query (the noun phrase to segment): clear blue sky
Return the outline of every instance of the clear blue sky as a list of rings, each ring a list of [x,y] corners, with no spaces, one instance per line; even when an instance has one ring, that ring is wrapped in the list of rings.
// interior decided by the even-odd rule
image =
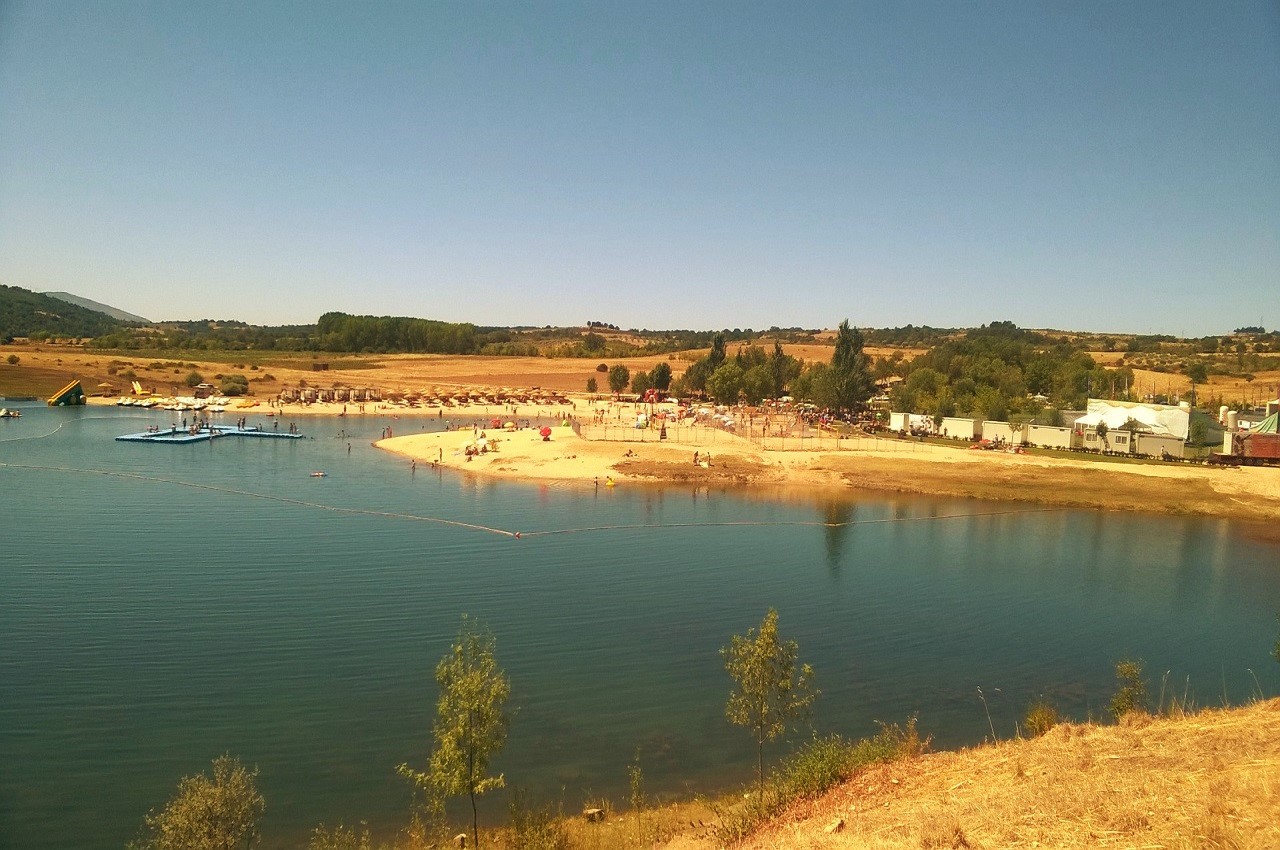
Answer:
[[[493,324],[579,324],[594,318],[627,327],[694,328],[917,324],[960,326],[1007,318],[1028,327],[1206,334],[1260,322],[1280,326],[1280,5],[1275,2],[866,3],[650,2],[163,3],[0,0],[0,282],[40,290],[66,290],[156,319],[237,318],[256,323],[311,322],[328,309]]]

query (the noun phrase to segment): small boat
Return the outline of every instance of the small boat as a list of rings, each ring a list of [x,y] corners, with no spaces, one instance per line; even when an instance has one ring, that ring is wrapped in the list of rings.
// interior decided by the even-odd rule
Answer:
[[[327,473],[323,471],[314,471],[309,475],[314,478],[320,478],[327,477]]]
[[[17,418],[21,416],[21,412],[16,409],[0,408],[0,418]]]

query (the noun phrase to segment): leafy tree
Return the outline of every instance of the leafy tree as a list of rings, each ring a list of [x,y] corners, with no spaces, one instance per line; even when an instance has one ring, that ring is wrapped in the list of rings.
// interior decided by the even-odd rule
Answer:
[[[1112,698],[1109,709],[1117,721],[1126,714],[1137,711],[1146,712],[1148,698],[1147,683],[1143,678],[1143,662],[1139,659],[1127,659],[1115,663],[1115,674],[1119,688]]]
[[[780,343],[775,342],[774,349],[768,360],[768,365],[772,381],[769,393],[770,397],[777,398],[782,396],[789,384],[797,378],[801,371],[802,365],[799,360],[784,353]]]
[[[586,391],[589,393],[594,394],[598,392],[598,385],[597,380],[594,376],[587,378],[586,387]]]
[[[651,383],[653,387],[661,392],[667,392],[671,385],[672,379],[672,371],[670,365],[665,362],[659,362],[653,369],[650,374]]]
[[[606,341],[604,337],[593,332],[589,332],[583,338],[582,343],[582,347],[585,352],[592,353],[599,353],[604,351],[606,347]]]
[[[144,826],[149,834],[133,846],[139,850],[233,850],[238,847],[251,848],[258,840],[258,824],[265,810],[265,802],[255,785],[257,770],[250,771],[235,757],[224,755],[213,760],[213,777],[200,774],[181,778],[176,795],[159,812],[153,811],[144,818]]]
[[[726,339],[724,333],[717,333],[713,339],[711,351],[706,359],[709,367],[709,374],[714,372],[719,366],[725,362],[726,356]]]
[[[616,364],[608,370],[608,381],[612,392],[619,393],[626,389],[630,382],[631,378],[629,369],[625,366],[621,364]]]
[[[631,381],[631,391],[638,394],[643,395],[651,388],[651,377],[649,372],[639,371]]]
[[[192,370],[186,377],[185,382],[187,386],[193,388],[204,382],[204,378],[199,372]]]
[[[758,405],[765,397],[772,396],[774,383],[772,374],[767,364],[761,364],[748,369],[743,373],[741,389],[748,403],[752,405]]]
[[[726,707],[726,717],[732,724],[745,727],[751,731],[757,743],[757,783],[763,800],[763,745],[783,735],[790,724],[807,716],[818,691],[812,687],[813,670],[807,663],[796,670],[798,644],[793,640],[781,640],[778,634],[776,609],[770,608],[757,631],[749,628],[746,637],[734,635],[729,646],[721,649],[726,668],[734,683]]]
[[[1208,380],[1208,366],[1202,359],[1196,359],[1189,362],[1184,369],[1187,376],[1192,384],[1205,384]]]
[[[504,775],[487,776],[489,761],[505,744],[508,722],[504,707],[510,695],[510,682],[496,663],[494,652],[496,642],[492,634],[464,616],[457,639],[436,667],[435,677],[440,689],[436,719],[433,725],[434,748],[427,773],[416,772],[403,763],[398,770],[402,775],[426,789],[447,797],[467,795],[470,800],[473,818],[473,846],[479,847],[476,796],[505,786]]]
[[[874,392],[874,383],[871,376],[869,360],[863,352],[864,337],[857,329],[851,328],[847,318],[839,324],[830,368],[832,397],[830,406],[847,410],[856,409],[864,405]]]
[[[727,404],[736,403],[739,392],[743,386],[743,371],[735,362],[725,362],[707,379],[706,386],[707,393],[719,402]]]

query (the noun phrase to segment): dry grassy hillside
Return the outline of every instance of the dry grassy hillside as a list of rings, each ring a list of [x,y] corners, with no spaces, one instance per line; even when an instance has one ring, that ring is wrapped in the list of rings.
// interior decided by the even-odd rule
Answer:
[[[1011,741],[972,750],[931,754],[872,768],[819,799],[798,805],[743,846],[771,850],[970,848],[1275,848],[1280,847],[1280,698],[1237,709],[1210,711],[1174,719],[1133,715],[1119,726],[1061,725],[1037,739]],[[672,849],[713,847],[709,839],[684,836],[667,845]]]

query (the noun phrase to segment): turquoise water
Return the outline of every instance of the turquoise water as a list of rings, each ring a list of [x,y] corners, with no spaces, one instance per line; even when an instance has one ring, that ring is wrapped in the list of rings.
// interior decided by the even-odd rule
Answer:
[[[0,847],[121,847],[177,784],[225,751],[258,766],[267,805],[264,846],[300,846],[315,823],[368,820],[376,829],[403,824],[409,793],[393,766],[426,761],[435,695],[432,671],[467,612],[489,624],[513,686],[511,738],[497,765],[512,783],[576,807],[586,796],[625,796],[626,766],[639,747],[650,791],[713,790],[745,779],[754,761],[750,736],[722,720],[728,686],[717,651],[773,607],[820,680],[815,727],[860,736],[914,713],[940,746],[975,743],[991,732],[976,689],[983,688],[997,733],[1009,737],[1026,704],[1043,692],[1076,718],[1105,713],[1116,658],[1144,657],[1156,691],[1163,672],[1203,704],[1246,700],[1253,691],[1280,692],[1280,666],[1269,659],[1280,601],[1279,551],[1229,522],[1072,511],[1028,512],[1015,505],[919,498],[781,498],[700,489],[495,483],[409,465],[368,445],[389,423],[401,434],[439,422],[298,420],[307,441],[223,440],[188,447],[115,443],[112,438],[168,416],[111,410],[26,408],[21,420],[0,421],[0,462],[45,468],[0,467]],[[520,531],[691,523],[694,527],[602,530],[515,539],[411,518],[436,517]]]

